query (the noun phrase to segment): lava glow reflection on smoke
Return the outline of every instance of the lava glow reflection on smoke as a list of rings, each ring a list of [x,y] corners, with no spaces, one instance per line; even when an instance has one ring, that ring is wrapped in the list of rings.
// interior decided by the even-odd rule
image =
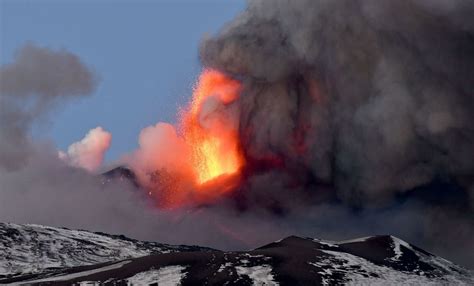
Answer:
[[[203,71],[194,89],[192,101],[188,109],[183,112],[181,116],[181,126],[184,139],[186,143],[191,151],[191,165],[195,173],[196,181],[199,185],[203,184],[225,175],[234,175],[238,173],[244,163],[244,160],[240,150],[236,123],[229,112],[227,107],[239,97],[240,83],[217,71],[208,69]]]

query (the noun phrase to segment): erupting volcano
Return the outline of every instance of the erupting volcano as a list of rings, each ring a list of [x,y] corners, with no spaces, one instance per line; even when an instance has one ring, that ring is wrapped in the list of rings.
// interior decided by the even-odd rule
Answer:
[[[202,184],[224,175],[233,175],[238,173],[244,161],[240,151],[236,125],[234,120],[227,118],[225,108],[237,100],[239,95],[240,84],[236,81],[215,70],[204,70],[194,90],[193,97],[189,108],[182,113],[181,122],[181,126],[184,139],[191,152],[191,163],[197,183]]]
[[[99,8],[39,7],[10,3],[0,34],[10,30],[0,68],[0,222],[32,223],[121,234],[144,240],[200,245],[235,251],[250,249],[290,235],[343,241],[350,238],[386,234],[397,236],[468,267],[474,267],[474,16],[474,1],[396,0],[327,1],[309,0],[249,0],[244,10],[239,0],[231,14],[236,16],[220,28],[212,25],[226,19],[214,2],[172,7],[159,1],[142,1],[137,5],[112,5]],[[386,236],[384,241],[393,251],[382,256],[377,249],[367,253],[375,263],[392,261],[399,271],[405,271],[400,262],[413,265],[408,246]],[[23,237],[35,237],[27,230],[0,230],[0,257],[13,257],[11,251]],[[63,44],[55,28],[44,40],[34,33],[59,26],[82,36],[80,43],[69,36]],[[308,265],[328,261],[326,253],[319,262],[308,256],[301,260],[307,267],[306,273],[328,273],[324,265],[313,268]],[[369,272],[355,266],[367,263],[353,257],[348,266],[366,279]],[[329,269],[336,277],[349,252],[329,263],[338,267]],[[243,259],[228,262],[223,253],[222,266],[232,263],[236,271],[244,266]],[[290,269],[278,259],[274,266],[304,273],[299,263]],[[305,254],[305,249],[283,247],[280,253]],[[342,247],[321,243],[321,251],[340,251]],[[187,90],[185,102],[175,109],[182,90]],[[213,268],[206,264],[205,269],[219,277],[219,263]],[[235,276],[226,278],[238,284],[252,284]],[[88,99],[70,110],[65,103]],[[110,25],[103,25],[104,10],[111,16]],[[90,129],[83,139],[71,136]],[[12,48],[23,40],[26,44],[15,52]],[[414,274],[422,276],[426,269],[417,267]],[[185,21],[176,26],[174,22],[185,14]],[[62,232],[51,231],[51,242]],[[30,260],[21,258],[20,265],[30,264]],[[98,62],[85,63],[81,56]],[[87,53],[79,56],[67,49]],[[193,82],[186,81],[193,73]]]
[[[189,105],[180,111],[177,127],[166,123],[159,123],[154,126],[146,128],[141,132],[139,142],[141,148],[131,157],[130,164],[138,176],[140,183],[151,197],[155,199],[159,207],[172,208],[179,207],[183,204],[209,202],[235,188],[235,182],[239,181],[241,171],[245,161],[238,136],[239,110],[238,102],[241,84],[223,73],[212,69],[205,69],[199,77],[193,91],[192,99]]]

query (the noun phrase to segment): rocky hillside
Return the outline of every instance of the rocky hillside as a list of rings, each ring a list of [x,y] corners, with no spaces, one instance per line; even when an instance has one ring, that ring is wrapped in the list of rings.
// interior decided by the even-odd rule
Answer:
[[[145,285],[158,283],[158,285],[322,285],[348,284],[365,285],[370,284],[401,285],[474,285],[473,273],[442,258],[438,257],[393,236],[376,236],[337,242],[292,236],[250,251],[236,252],[226,252],[192,246],[174,246],[151,242],[142,242],[120,236],[33,225],[0,224],[0,269],[2,277],[0,283],[78,285]]]
[[[15,276],[41,272],[47,272],[63,268],[101,263],[156,254],[183,251],[205,251],[210,249],[193,246],[176,246],[152,242],[147,242],[131,239],[121,235],[111,235],[103,233],[96,233],[80,230],[72,230],[64,228],[57,228],[38,225],[22,225],[7,223],[0,223],[0,279]]]

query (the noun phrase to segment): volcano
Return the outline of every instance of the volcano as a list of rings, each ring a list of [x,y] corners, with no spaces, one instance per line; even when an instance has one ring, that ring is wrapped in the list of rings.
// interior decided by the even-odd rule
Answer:
[[[101,174],[102,179],[102,183],[105,184],[109,183],[113,180],[118,180],[124,182],[128,182],[130,183],[137,188],[139,187],[139,186],[135,173],[128,168],[124,166],[119,166],[105,172]]]
[[[474,274],[464,268],[395,237],[388,235],[373,236],[343,241],[331,241],[291,236],[249,251],[222,251],[194,246],[175,246],[153,242],[144,242],[121,236],[78,230],[73,230],[35,225],[22,225],[1,223],[0,228],[0,283],[9,283],[35,285],[69,285],[73,284],[88,285],[234,285],[302,285],[373,284],[373,283],[422,285],[431,284],[444,285],[448,284],[467,285],[474,283]]]
[[[125,78],[107,74],[112,68],[103,66],[104,78],[117,79],[117,101],[108,109],[94,107],[70,119],[67,135],[96,121],[110,126],[95,126],[81,139],[62,151],[41,127],[55,122],[56,109],[79,97],[109,93],[98,89],[100,75],[74,52],[26,43],[0,70],[0,221],[41,225],[0,224],[0,283],[52,284],[150,284],[215,285],[400,284],[474,284],[472,273],[462,267],[474,269],[474,91],[474,1],[385,0],[339,1],[298,0],[249,0],[247,8],[215,33],[201,38],[197,55],[200,66],[186,104],[180,104],[171,123],[160,121],[170,116],[162,96],[176,78],[180,89],[189,83],[167,66],[179,67],[183,57],[173,65],[158,64],[164,71],[147,80],[139,72],[159,71],[116,61],[102,62],[119,64]],[[110,160],[121,166],[99,175],[113,136],[108,130],[112,130],[134,148]],[[139,56],[146,56],[146,64],[160,63],[159,57],[174,58],[159,48],[146,55],[128,49],[120,57],[142,65]],[[155,81],[160,88],[150,103],[135,109],[138,86],[153,87]],[[182,37],[174,25],[163,25],[170,33],[134,31],[145,37],[156,35]],[[124,35],[122,45],[109,47],[145,47],[147,42],[136,43]],[[131,127],[141,126],[136,146],[129,143]],[[134,238],[72,229],[79,228],[126,235]],[[82,51],[95,51],[95,39],[91,47],[70,47]],[[114,113],[117,120],[108,120],[102,112]],[[108,29],[103,35],[122,33]],[[368,237],[346,241],[339,240],[363,236]],[[177,247],[159,242],[184,244]],[[42,226],[64,226],[70,229]]]

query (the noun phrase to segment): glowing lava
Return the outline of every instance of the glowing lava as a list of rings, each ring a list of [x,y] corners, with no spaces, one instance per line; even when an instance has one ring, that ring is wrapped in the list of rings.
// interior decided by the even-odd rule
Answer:
[[[217,71],[213,70],[204,70],[199,79],[194,89],[192,101],[189,108],[182,113],[181,120],[181,126],[185,142],[191,151],[191,164],[194,171],[197,183],[201,185],[224,175],[233,175],[239,172],[244,162],[239,146],[237,130],[238,124],[236,111],[232,104],[239,97],[240,83]]]

